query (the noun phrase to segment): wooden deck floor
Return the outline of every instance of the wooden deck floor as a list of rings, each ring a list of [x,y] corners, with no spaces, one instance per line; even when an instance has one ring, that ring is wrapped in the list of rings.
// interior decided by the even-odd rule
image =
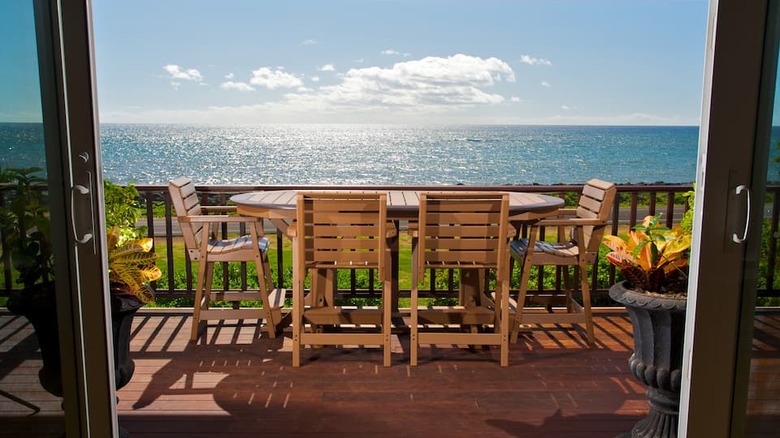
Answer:
[[[290,336],[270,340],[256,328],[256,321],[215,323],[198,343],[188,342],[190,320],[187,313],[144,309],[135,318],[131,348],[137,369],[130,383],[118,391],[120,424],[135,437],[243,437],[268,435],[282,437],[529,437],[613,437],[627,430],[648,411],[643,388],[629,372],[627,362],[632,346],[630,319],[622,310],[600,310],[596,316],[597,346],[585,347],[580,330],[566,330],[552,325],[536,329],[511,347],[509,368],[498,367],[498,350],[440,347],[422,350],[419,367],[408,367],[408,336],[394,336],[394,366],[383,368],[378,348],[306,349],[302,368],[291,368]],[[61,401],[43,391],[36,380],[40,361],[32,328],[24,319],[0,310],[0,436],[57,436],[62,429]],[[41,408],[36,414],[26,403]],[[774,351],[778,351],[776,331]]]

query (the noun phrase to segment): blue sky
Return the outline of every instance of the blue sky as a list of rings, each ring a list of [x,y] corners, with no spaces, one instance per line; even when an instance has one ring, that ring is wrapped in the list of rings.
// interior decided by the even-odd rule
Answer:
[[[93,0],[99,109],[101,122],[266,123],[452,123],[694,125],[699,123],[708,1],[704,0],[670,1],[414,0],[253,1],[249,0]],[[13,112],[13,108],[0,107],[0,120]]]

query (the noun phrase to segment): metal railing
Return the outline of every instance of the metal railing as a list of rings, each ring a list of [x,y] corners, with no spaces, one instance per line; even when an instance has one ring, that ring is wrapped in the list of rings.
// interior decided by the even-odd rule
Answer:
[[[676,185],[659,184],[655,185],[619,185],[618,197],[610,222],[610,230],[614,234],[641,221],[646,214],[663,213],[668,226],[678,223],[687,206],[682,194],[692,189],[690,185]],[[193,274],[191,264],[185,259],[185,288],[170,287],[176,282],[172,275],[179,267],[174,264],[174,248],[182,252],[182,244],[175,245],[175,232],[178,220],[171,216],[171,206],[166,186],[135,186],[144,197],[148,218],[147,224],[149,237],[162,238],[167,262],[167,278],[159,281],[157,289],[159,296],[190,296],[193,285]],[[546,186],[532,185],[528,186],[447,186],[446,190],[463,191],[473,190],[486,191],[498,191],[513,190],[548,194],[566,199],[568,205],[575,205],[582,185],[564,185]],[[203,205],[226,205],[233,194],[251,191],[297,189],[304,188],[299,186],[207,186],[196,186]],[[270,238],[275,239],[275,262],[272,268],[276,287],[290,287],[290,267],[284,264],[284,248],[289,248],[289,240],[271,227],[268,231]],[[594,297],[605,296],[608,288],[616,279],[617,275],[613,266],[601,264],[601,268],[593,271],[591,280],[594,290]],[[429,297],[439,297],[452,296],[457,290],[457,273],[446,272],[447,286],[439,288],[434,281],[420,293]],[[376,296],[374,288],[358,287],[353,276],[349,285],[341,285],[338,292],[341,297],[359,298]],[[539,272],[534,287],[538,290],[550,288],[550,275],[554,276],[552,288],[559,292],[562,287],[562,277],[559,269],[554,273]],[[399,186],[305,186],[308,190],[347,190],[352,189],[375,190],[398,190]],[[152,221],[152,208],[153,204],[164,205],[164,216]],[[442,186],[403,186],[404,190],[441,190]],[[240,273],[241,280],[240,288],[248,287],[246,266],[242,266]],[[223,287],[229,285],[227,267],[223,267]],[[400,265],[398,271],[411,270],[410,266]],[[229,230],[222,228],[223,237],[227,237]],[[408,289],[401,289],[401,297],[408,293]],[[606,277],[602,271],[606,268]]]
[[[195,284],[193,266],[186,254],[166,186],[154,185],[136,185],[146,214],[144,221],[148,237],[154,238],[156,251],[162,256],[163,263],[158,263],[166,274],[154,284],[158,298],[192,297]],[[640,222],[648,214],[662,213],[667,226],[676,225],[688,207],[683,194],[693,188],[688,184],[633,184],[618,186],[618,196],[611,216],[609,229],[612,234],[617,234]],[[229,205],[230,195],[252,191],[297,189],[318,190],[403,190],[504,191],[508,190],[541,193],[564,198],[567,206],[575,205],[583,185],[464,186],[293,186],[203,185],[196,187],[204,206]],[[773,285],[776,277],[778,233],[768,231],[777,231],[780,214],[780,186],[769,186],[765,206],[765,218],[764,243],[761,257],[764,262],[760,275],[763,280],[760,285],[759,296],[779,296]],[[270,224],[266,223],[266,236],[273,240],[272,273],[276,287],[290,288],[292,267],[285,264],[285,251],[289,252],[290,241]],[[619,278],[613,266],[603,261],[590,274],[595,302],[603,300],[609,287]],[[222,288],[245,289],[250,287],[250,270],[246,264],[240,264],[237,274],[225,264],[221,268]],[[560,268],[552,272],[540,268],[530,289],[560,291],[563,285]],[[357,284],[356,276],[352,275],[348,285],[341,284],[338,291],[340,297],[361,298],[378,296],[378,292],[371,285],[364,287]],[[445,288],[433,281],[421,294],[431,297],[451,296],[457,292],[457,273],[447,272]],[[5,250],[1,259],[3,278],[0,295],[5,295],[16,286],[10,279],[11,265]],[[224,225],[220,233],[225,237],[246,231],[242,229],[229,229]],[[399,266],[396,276],[405,270],[409,271],[412,266]],[[5,201],[0,191],[0,206]],[[402,288],[401,297],[410,291]],[[399,223],[401,230],[405,224]]]

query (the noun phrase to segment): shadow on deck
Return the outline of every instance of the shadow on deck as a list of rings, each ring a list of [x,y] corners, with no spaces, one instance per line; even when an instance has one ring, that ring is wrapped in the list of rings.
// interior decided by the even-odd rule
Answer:
[[[253,437],[266,434],[282,437],[437,437],[612,437],[629,430],[648,410],[643,387],[630,373],[627,362],[632,346],[630,319],[624,311],[613,309],[596,312],[597,345],[589,349],[583,342],[583,332],[552,325],[537,328],[511,347],[509,368],[500,368],[497,349],[437,347],[422,349],[418,368],[408,367],[408,335],[394,336],[393,367],[382,368],[379,348],[305,349],[302,368],[291,368],[291,339],[287,336],[271,340],[257,328],[256,321],[231,322],[210,326],[207,336],[195,343],[189,342],[190,316],[178,310],[143,309],[135,318],[131,348],[137,369],[130,383],[118,391],[120,424],[135,437]],[[0,311],[0,347],[3,355],[0,370],[0,422],[4,423],[2,436],[57,436],[63,430],[59,399],[44,392],[36,380],[40,360],[31,326],[24,319]],[[776,364],[779,338],[777,329],[771,333]],[[26,403],[40,407],[37,414]],[[780,316],[774,313],[774,325]]]

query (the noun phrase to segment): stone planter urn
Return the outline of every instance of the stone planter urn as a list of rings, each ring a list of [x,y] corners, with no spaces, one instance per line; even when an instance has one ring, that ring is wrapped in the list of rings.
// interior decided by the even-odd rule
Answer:
[[[115,387],[117,390],[125,386],[133,376],[135,364],[130,355],[130,342],[132,322],[135,314],[144,305],[138,299],[133,296],[111,294],[111,304],[112,330],[114,349],[115,381]]]
[[[635,425],[631,432],[622,436],[639,438],[662,437],[676,437],[678,424],[686,301],[685,297],[667,296],[634,291],[626,287],[626,282],[620,282],[610,287],[609,294],[612,299],[625,306],[632,321],[635,349],[629,360],[629,366],[634,376],[648,387],[646,394],[649,400],[649,414]]]

